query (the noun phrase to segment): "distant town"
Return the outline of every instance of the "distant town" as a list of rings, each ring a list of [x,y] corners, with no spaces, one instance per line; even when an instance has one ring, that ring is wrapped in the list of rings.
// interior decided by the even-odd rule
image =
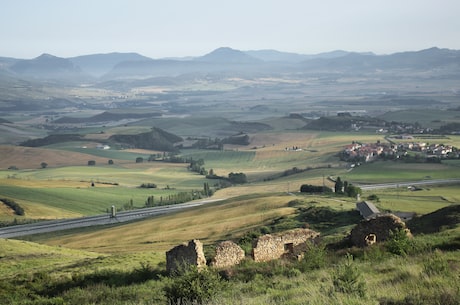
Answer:
[[[344,147],[340,155],[342,160],[352,162],[370,162],[379,159],[400,159],[433,162],[438,162],[442,159],[452,159],[459,158],[459,151],[455,146],[440,144],[431,144],[424,142],[409,142],[397,143],[393,142],[387,143],[382,143],[378,141],[375,143],[362,143],[353,141],[352,143]],[[410,136],[398,136],[399,139],[414,139]]]

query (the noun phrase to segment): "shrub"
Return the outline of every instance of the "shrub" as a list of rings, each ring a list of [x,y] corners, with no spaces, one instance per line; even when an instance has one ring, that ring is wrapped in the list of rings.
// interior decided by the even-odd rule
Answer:
[[[218,293],[224,289],[225,284],[217,271],[209,268],[207,268],[200,270],[195,266],[189,266],[178,272],[178,275],[172,276],[170,283],[166,284],[164,290],[167,298],[170,304],[193,304],[197,303],[200,304],[211,300],[216,297]]]
[[[405,230],[403,229],[399,229],[397,230],[391,231],[390,234],[389,238],[386,243],[386,247],[387,249],[390,253],[402,256],[406,256],[408,254],[412,247],[412,243]]]
[[[357,268],[354,264],[352,255],[348,254],[347,253],[345,261],[338,265],[334,271],[332,276],[333,288],[334,291],[343,293],[348,294],[352,294],[364,297],[366,292],[365,283],[362,278],[361,272]]]
[[[307,242],[307,250],[303,259],[299,264],[299,269],[304,272],[316,269],[319,269],[326,266],[327,262],[327,251],[324,245],[317,245],[312,242]]]
[[[140,186],[140,188],[157,188],[157,185],[153,183],[142,183]]]

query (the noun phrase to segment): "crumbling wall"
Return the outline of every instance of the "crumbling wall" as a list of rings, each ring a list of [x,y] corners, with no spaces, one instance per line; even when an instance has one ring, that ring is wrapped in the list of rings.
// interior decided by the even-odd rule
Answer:
[[[386,214],[384,215],[380,215],[375,218],[367,220],[362,221],[352,229],[350,237],[353,245],[360,247],[364,247],[369,245],[387,240],[390,236],[390,231],[402,230],[406,230],[408,235],[410,235],[410,231],[406,227],[405,223],[398,217],[392,214]]]
[[[187,244],[183,244],[175,247],[167,252],[166,253],[166,266],[167,272],[171,273],[175,272],[179,270],[185,266],[192,265],[196,266],[199,268],[206,266],[206,259],[204,255],[202,243],[198,240],[192,240]]]
[[[216,247],[216,251],[215,256],[211,262],[211,266],[218,268],[224,268],[233,266],[238,264],[245,258],[245,253],[243,249],[232,241],[226,241],[219,243]]]
[[[259,237],[253,244],[253,248],[252,255],[255,262],[263,262],[290,256],[296,256],[301,254],[306,251],[307,244],[306,242],[319,236],[319,233],[309,229],[296,229],[285,232],[276,234],[269,234]]]

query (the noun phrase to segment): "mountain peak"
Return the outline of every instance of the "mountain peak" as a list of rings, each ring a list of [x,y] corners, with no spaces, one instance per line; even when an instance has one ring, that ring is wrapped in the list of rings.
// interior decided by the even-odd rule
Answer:
[[[39,56],[34,59],[38,59],[36,60],[40,59],[54,59],[59,57],[52,55],[48,53],[44,53]]]
[[[249,55],[239,50],[236,50],[229,47],[221,47],[201,57],[198,57],[197,60],[201,61],[221,63],[256,63],[260,62],[260,60]]]

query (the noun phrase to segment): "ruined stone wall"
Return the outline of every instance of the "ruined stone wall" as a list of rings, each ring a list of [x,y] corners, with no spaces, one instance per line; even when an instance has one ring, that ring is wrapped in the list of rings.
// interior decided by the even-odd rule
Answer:
[[[281,258],[284,256],[294,256],[306,251],[306,242],[319,236],[319,233],[309,229],[296,229],[285,232],[271,235],[271,234],[264,235],[260,237],[254,242],[252,254],[254,261],[259,262],[268,261]]]
[[[400,218],[392,214],[387,214],[381,215],[373,219],[365,220],[361,221],[356,227],[352,229],[350,238],[354,246],[363,247],[373,244],[369,242],[369,236],[375,235],[375,239],[374,243],[382,242],[388,239],[390,235],[390,231],[393,231],[402,229],[407,231],[408,235],[411,235],[405,224]]]
[[[211,262],[211,266],[218,268],[224,268],[233,266],[238,264],[245,258],[245,253],[243,249],[232,241],[224,241],[216,246],[216,251],[215,256]]]
[[[192,240],[187,244],[183,244],[175,247],[167,252],[166,253],[166,266],[167,272],[172,273],[179,270],[185,266],[183,265],[193,265],[199,268],[206,266],[206,259],[204,255],[202,243],[198,240]]]

